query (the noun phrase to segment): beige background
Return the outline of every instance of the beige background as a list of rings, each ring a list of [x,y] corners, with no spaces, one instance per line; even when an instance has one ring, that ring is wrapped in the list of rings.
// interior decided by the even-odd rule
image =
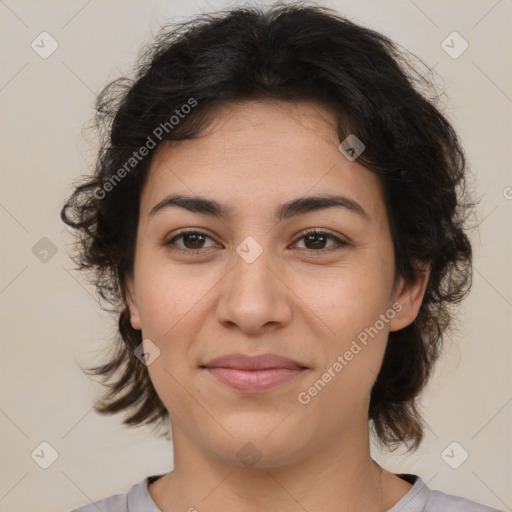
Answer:
[[[122,491],[146,476],[171,470],[172,448],[168,442],[154,438],[149,428],[131,430],[120,427],[120,418],[99,417],[90,409],[101,388],[82,374],[76,362],[87,365],[114,331],[114,322],[98,308],[93,289],[74,270],[69,255],[71,237],[58,217],[61,203],[70,192],[72,180],[86,171],[95,153],[82,136],[82,128],[91,117],[94,95],[108,80],[129,71],[139,47],[168,18],[178,19],[229,4],[216,0],[178,1],[40,1],[6,0],[0,2],[2,61],[0,76],[1,162],[0,220],[2,231],[0,298],[2,333],[0,383],[0,423],[2,450],[0,476],[0,512],[65,510]],[[420,57],[438,73],[438,83],[446,92],[447,113],[460,133],[470,161],[481,203],[478,211],[482,224],[472,235],[475,246],[475,285],[460,314],[458,330],[452,334],[443,360],[423,400],[423,409],[431,427],[423,446],[413,455],[374,453],[390,470],[420,474],[433,488],[474,499],[504,510],[512,510],[512,409],[511,362],[512,295],[511,256],[512,176],[510,171],[512,130],[511,30],[512,0],[435,0],[360,1],[334,0],[325,3],[357,21],[383,32]],[[48,59],[42,59],[30,46],[41,31],[48,31],[60,46]],[[467,50],[455,60],[441,48],[441,42],[455,30],[470,44]],[[444,449],[455,440],[470,456],[458,469],[453,469],[440,457]],[[59,456],[48,469],[42,469],[30,456],[46,440]],[[56,255],[40,253],[47,237],[56,248]],[[461,457],[457,446],[453,457]]]

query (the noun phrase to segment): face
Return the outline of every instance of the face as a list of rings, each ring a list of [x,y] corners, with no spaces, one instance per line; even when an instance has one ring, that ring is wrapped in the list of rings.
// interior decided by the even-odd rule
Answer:
[[[425,279],[406,284],[395,275],[393,246],[383,194],[378,177],[339,151],[335,116],[316,102],[292,103],[259,101],[223,107],[200,139],[162,144],[155,155],[141,198],[133,279],[126,281],[132,327],[142,330],[145,351],[159,355],[147,366],[154,387],[170,413],[174,439],[239,466],[245,453],[259,459],[259,467],[291,462],[367,434],[369,396],[383,358],[389,331],[400,329],[414,321],[424,293]],[[187,201],[196,196],[216,204]],[[215,364],[214,358],[236,355]],[[324,198],[338,196],[329,203]]]

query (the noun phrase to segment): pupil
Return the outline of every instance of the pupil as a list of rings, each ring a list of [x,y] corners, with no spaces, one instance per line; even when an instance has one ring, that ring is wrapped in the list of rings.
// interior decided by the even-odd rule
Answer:
[[[189,234],[184,236],[185,244],[188,248],[201,248],[197,246],[203,242],[203,235],[197,234]],[[306,241],[307,239],[306,246],[309,241],[313,244],[313,248],[322,248],[322,245],[325,244],[325,236],[317,234],[306,235]],[[188,246],[192,245],[192,247]]]
[[[320,244],[325,243],[325,236],[317,234],[311,234],[306,237],[307,240],[312,241],[313,241],[314,238],[319,238],[321,239]],[[312,248],[318,248],[318,243],[313,242],[314,247]]]
[[[200,243],[202,240],[199,239],[203,238],[203,235],[197,234],[187,234],[189,235],[185,235],[184,240],[186,241],[192,239],[192,243],[193,247],[188,247],[191,244],[184,243],[187,247],[187,248],[199,248],[201,247],[196,247],[195,243]]]

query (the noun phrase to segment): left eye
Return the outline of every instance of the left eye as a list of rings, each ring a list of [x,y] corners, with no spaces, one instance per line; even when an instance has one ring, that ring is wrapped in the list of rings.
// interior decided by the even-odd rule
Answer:
[[[205,233],[198,231],[186,231],[178,234],[165,242],[165,246],[170,246],[175,245],[172,249],[178,252],[192,254],[200,253],[204,249],[208,248],[202,247],[206,239],[214,240],[210,236]],[[337,237],[328,233],[319,231],[311,231],[302,234],[295,243],[303,240],[306,246],[304,249],[309,252],[318,252],[331,250],[332,246],[328,248],[324,247],[328,240],[334,241],[340,248],[348,244]],[[182,239],[183,246],[176,245],[176,241]]]
[[[318,247],[325,244],[329,239],[335,241],[338,245],[343,246],[348,244],[331,234],[318,231],[311,231],[302,235],[298,240],[304,239],[305,244],[311,243],[313,248],[306,247],[306,250],[316,252],[326,250],[325,247]]]

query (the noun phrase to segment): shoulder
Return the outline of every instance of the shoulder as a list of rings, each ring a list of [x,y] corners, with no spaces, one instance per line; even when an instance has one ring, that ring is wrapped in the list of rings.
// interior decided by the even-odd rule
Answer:
[[[99,509],[103,512],[137,512],[140,510],[147,512],[161,512],[152,500],[148,490],[148,483],[156,476],[147,477],[143,480],[132,485],[132,487],[125,493],[116,494],[71,510],[70,512],[98,512]]]
[[[453,495],[447,494],[443,492],[434,490],[430,492],[429,500],[428,501],[424,512],[436,512],[440,510],[448,512],[502,512],[497,509],[475,502],[465,498]]]
[[[118,494],[107,497],[102,499],[79,507],[72,510],[71,512],[97,512],[99,509],[103,512],[128,512],[128,493],[123,494]]]
[[[419,476],[411,474],[397,474],[397,476],[414,485],[406,495],[387,512],[504,512],[499,510],[461,497],[430,489],[424,481]]]

